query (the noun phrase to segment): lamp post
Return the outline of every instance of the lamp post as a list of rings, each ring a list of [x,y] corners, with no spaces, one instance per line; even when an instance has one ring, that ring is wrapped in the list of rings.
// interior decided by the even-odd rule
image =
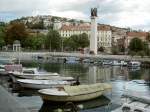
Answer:
[[[18,64],[20,64],[20,54],[21,48],[21,44],[19,40],[15,40],[13,43],[13,51],[15,51],[18,55],[17,59],[18,57]]]
[[[18,64],[20,64],[20,55],[21,49],[21,45],[19,45],[18,48]]]
[[[61,40],[61,52],[63,52],[63,37]]]

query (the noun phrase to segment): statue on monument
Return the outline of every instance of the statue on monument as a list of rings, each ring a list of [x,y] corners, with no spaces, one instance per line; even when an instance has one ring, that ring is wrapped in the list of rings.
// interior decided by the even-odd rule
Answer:
[[[97,17],[97,8],[91,8],[91,17],[95,17],[93,16]]]

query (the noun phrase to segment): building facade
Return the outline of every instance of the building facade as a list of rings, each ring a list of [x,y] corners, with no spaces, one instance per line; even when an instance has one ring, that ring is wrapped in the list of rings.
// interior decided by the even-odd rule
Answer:
[[[63,25],[59,30],[59,32],[62,38],[63,37],[68,38],[73,35],[78,35],[84,33],[86,33],[88,36],[90,40],[91,30],[91,29],[90,25],[84,25],[86,24],[81,25],[81,24],[79,25],[72,25],[66,26],[68,25]],[[106,52],[110,52],[112,39],[112,33],[109,27],[106,27],[98,25],[97,28],[97,44],[98,48],[102,47],[104,48]]]

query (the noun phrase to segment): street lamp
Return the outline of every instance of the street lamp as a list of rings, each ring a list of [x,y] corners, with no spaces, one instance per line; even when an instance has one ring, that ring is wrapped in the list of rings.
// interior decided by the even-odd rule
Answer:
[[[63,52],[63,37],[61,40],[61,52]]]

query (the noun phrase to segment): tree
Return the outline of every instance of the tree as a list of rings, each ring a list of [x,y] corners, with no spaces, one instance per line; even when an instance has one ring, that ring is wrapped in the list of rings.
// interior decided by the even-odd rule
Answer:
[[[5,43],[4,38],[5,38],[5,34],[4,29],[6,27],[0,26],[0,47],[1,49],[3,45],[4,47]]]
[[[113,55],[117,55],[119,52],[119,51],[117,46],[113,46],[111,50],[111,51]]]
[[[4,22],[0,22],[0,27],[5,27],[6,25],[6,23]]]
[[[84,23],[84,21],[82,20],[80,20],[80,23]]]
[[[142,51],[143,49],[143,43],[141,39],[137,38],[133,38],[129,44],[129,50],[132,51],[139,52],[137,51]]]
[[[6,44],[14,44],[12,43],[16,40],[19,40],[23,46],[24,44],[24,42],[27,37],[28,37],[28,33],[27,32],[24,24],[22,23],[17,22],[13,22],[7,26],[6,31],[6,35],[5,40]]]
[[[25,41],[26,48],[30,47],[28,48],[35,50],[40,50],[42,47],[43,49],[43,47],[45,43],[46,36],[42,34],[38,34],[36,35],[32,35],[28,37]]]
[[[88,35],[85,33],[83,33],[79,35],[79,47],[84,48],[89,46],[89,42]]]
[[[50,49],[50,52],[52,50],[56,50],[60,49],[61,42],[61,38],[59,32],[55,30],[50,29],[47,35],[46,40],[46,47]]]
[[[138,54],[140,56],[143,58],[145,56],[145,52],[143,51],[139,51]]]
[[[77,41],[77,35],[72,35],[72,36],[68,38],[64,38],[64,39],[63,43],[66,50],[75,50],[79,47],[76,46],[78,46],[75,41],[76,39]]]
[[[34,23],[26,23],[29,28],[34,29],[44,29],[45,27],[44,28],[44,23],[43,19],[38,22],[33,24]]]
[[[73,35],[65,40],[64,43],[65,47],[69,48],[71,50],[77,50],[79,48],[84,48],[89,46],[89,44],[88,35],[85,33],[78,35]]]
[[[68,21],[74,23],[76,20],[75,19],[71,19]]]
[[[146,39],[149,43],[150,41],[150,33],[148,33],[146,37]]]
[[[132,57],[136,55],[136,52],[134,51],[129,51],[129,53]]]
[[[150,55],[150,51],[149,44],[148,42],[143,42],[143,51],[144,51],[146,55]]]

